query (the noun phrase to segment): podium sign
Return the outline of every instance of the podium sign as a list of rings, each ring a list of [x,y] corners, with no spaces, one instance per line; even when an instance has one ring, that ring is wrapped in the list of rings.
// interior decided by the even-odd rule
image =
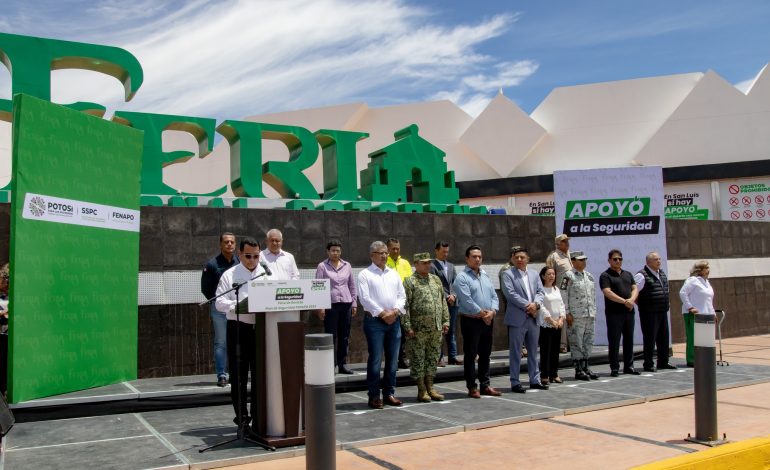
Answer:
[[[250,282],[248,289],[248,300],[249,312],[272,312],[326,309],[331,308],[330,286],[328,278],[321,280],[270,280],[266,281],[256,280]]]

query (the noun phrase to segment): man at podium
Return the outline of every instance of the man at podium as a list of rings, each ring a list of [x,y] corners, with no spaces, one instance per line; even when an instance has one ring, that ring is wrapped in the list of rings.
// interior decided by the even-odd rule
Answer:
[[[239,400],[239,395],[245,397],[247,390],[246,382],[249,372],[251,373],[251,394],[252,412],[257,400],[256,346],[253,326],[255,322],[255,314],[242,311],[238,317],[235,310],[238,301],[242,301],[248,297],[248,286],[244,285],[239,291],[238,299],[234,290],[216,299],[216,307],[218,311],[226,313],[227,321],[227,346],[228,362],[230,367],[231,397],[236,416],[234,420],[235,424],[240,425],[250,422],[251,418],[247,410],[246,399]],[[216,293],[219,295],[231,289],[234,284],[245,283],[264,272],[259,263],[260,259],[260,245],[254,238],[243,238],[240,243],[238,256],[240,263],[225,271],[220,279]],[[240,367],[237,371],[236,346],[239,342],[241,350],[240,361]]]

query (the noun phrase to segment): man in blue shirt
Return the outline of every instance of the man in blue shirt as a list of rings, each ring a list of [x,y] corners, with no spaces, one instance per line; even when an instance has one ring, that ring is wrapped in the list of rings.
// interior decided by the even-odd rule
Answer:
[[[493,322],[498,309],[499,301],[489,276],[481,269],[482,259],[482,252],[480,246],[472,245],[465,250],[466,266],[457,276],[453,284],[456,295],[460,318],[460,325],[463,337],[463,345],[465,358],[464,365],[464,373],[469,397],[479,399],[481,395],[498,396],[502,394],[490,386],[489,368],[493,337]],[[475,359],[478,354],[478,376],[476,372]],[[480,391],[476,383],[477,375],[480,387]]]

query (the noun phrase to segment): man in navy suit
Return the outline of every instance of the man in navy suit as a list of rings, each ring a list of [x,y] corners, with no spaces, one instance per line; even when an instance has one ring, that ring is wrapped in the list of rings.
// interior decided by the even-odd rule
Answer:
[[[456,275],[456,270],[454,264],[448,261],[449,243],[445,241],[438,241],[435,246],[435,257],[432,262],[431,268],[431,272],[439,277],[442,283],[443,288],[450,315],[450,320],[449,329],[445,336],[449,364],[458,365],[462,365],[463,361],[457,358],[456,329],[457,318],[459,309],[456,303],[456,297],[453,285]],[[439,366],[443,367],[445,365],[442,361],[444,354],[442,349],[440,355],[439,362]]]
[[[509,342],[509,360],[511,387],[513,393],[526,393],[519,380],[520,366],[520,353],[523,343],[529,352],[527,359],[530,389],[548,390],[548,385],[541,384],[537,355],[539,335],[539,329],[536,319],[544,298],[543,286],[538,274],[535,270],[528,268],[529,256],[526,248],[516,246],[511,248],[511,255],[514,266],[503,273],[501,289],[507,301],[504,322],[508,326]]]

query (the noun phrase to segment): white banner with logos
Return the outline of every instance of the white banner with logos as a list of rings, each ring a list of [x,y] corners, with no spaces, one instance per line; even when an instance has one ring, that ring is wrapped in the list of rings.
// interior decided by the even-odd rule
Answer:
[[[607,345],[607,332],[604,311],[604,297],[599,286],[599,277],[608,267],[608,252],[612,249],[619,249],[623,254],[623,268],[634,274],[644,266],[647,253],[654,251],[659,253],[663,261],[662,269],[667,272],[667,258],[662,171],[661,167],[633,167],[623,168],[565,171],[554,171],[555,202],[556,206],[556,232],[570,235],[570,251],[584,251],[588,257],[587,270],[595,276],[596,286],[597,312],[595,337],[594,344]],[[642,344],[640,322],[637,314],[635,329],[635,344]]]
[[[766,178],[725,180],[719,182],[720,192],[720,207],[722,220],[743,221],[770,221],[770,179]]]
[[[676,183],[664,185],[665,211],[666,218],[673,219],[714,220],[714,205],[712,195],[711,182],[698,182],[696,183]]]
[[[267,281],[257,280],[251,281],[248,287],[248,303],[250,312],[269,312],[326,309],[331,307],[330,285],[328,279],[303,279],[301,280],[271,280]]]
[[[127,231],[140,232],[140,212],[136,210],[44,195],[27,193],[25,197],[24,205],[22,214],[23,218],[42,221]]]

